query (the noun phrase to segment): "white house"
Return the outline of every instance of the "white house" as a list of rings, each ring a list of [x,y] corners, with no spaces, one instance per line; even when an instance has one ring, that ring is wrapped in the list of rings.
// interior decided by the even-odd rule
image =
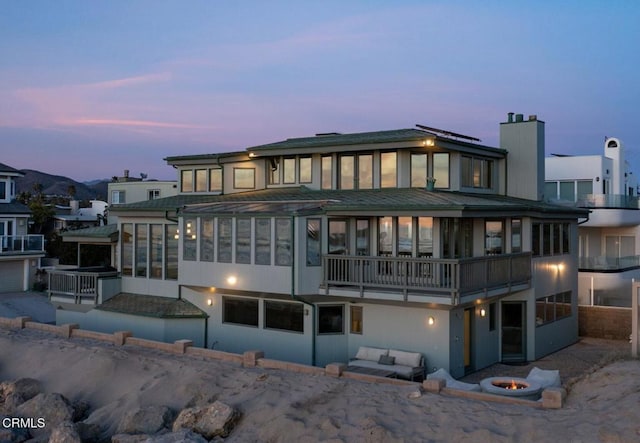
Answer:
[[[15,178],[25,175],[21,172],[0,162],[0,292],[6,292],[25,291],[30,289],[34,281],[35,273],[40,264],[40,260],[44,255],[44,235],[28,235],[28,224],[31,213],[28,207],[15,201],[16,193]]]
[[[127,328],[144,337],[165,339],[192,338],[197,345],[233,352],[262,348],[268,357],[317,365],[352,359],[361,345],[422,353],[429,371],[442,367],[457,377],[500,361],[534,360],[577,341],[577,222],[587,217],[587,210],[544,202],[544,123],[533,116],[511,115],[500,127],[500,147],[488,147],[471,137],[426,127],[351,134],[322,134],[251,147],[239,152],[169,157],[165,161],[178,171],[178,192],[176,196],[111,206],[110,213],[118,216],[117,260],[122,290],[107,301],[99,295],[81,313],[70,309],[58,310],[58,322],[77,322],[84,328],[109,331]]]
[[[555,155],[545,159],[546,169],[545,195],[548,200],[590,209],[589,218],[578,227],[579,281],[579,302],[586,305],[597,304],[631,307],[630,297],[631,279],[640,279],[640,208],[637,191],[637,180],[626,161],[623,142],[616,138],[607,138],[603,145],[603,155],[587,155],[575,156]]]

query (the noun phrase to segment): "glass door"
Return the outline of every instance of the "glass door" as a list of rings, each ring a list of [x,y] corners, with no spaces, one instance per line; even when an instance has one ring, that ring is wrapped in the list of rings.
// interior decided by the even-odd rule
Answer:
[[[526,361],[526,333],[525,322],[526,302],[503,302],[501,307],[502,311],[502,362],[522,362]]]

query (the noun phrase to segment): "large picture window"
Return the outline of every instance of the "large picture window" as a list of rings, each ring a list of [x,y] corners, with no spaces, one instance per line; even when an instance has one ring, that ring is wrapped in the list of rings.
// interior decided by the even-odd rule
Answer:
[[[545,297],[536,300],[536,326],[541,326],[568,317],[572,316],[571,291],[564,291],[566,292],[559,293]]]
[[[129,223],[125,223],[121,225],[122,230],[121,237],[121,260],[122,276],[133,276],[133,224]]]
[[[222,191],[223,186],[222,177],[222,168],[218,168],[214,169],[209,169],[209,192],[218,192]]]
[[[178,276],[178,246],[179,240],[178,225],[174,224],[169,225],[165,225],[165,232],[166,246],[164,252],[164,265],[165,279],[170,280],[177,280]]]
[[[397,156],[396,152],[383,152],[380,156],[380,188],[390,188],[397,187]]]
[[[373,154],[358,154],[357,178],[358,176],[357,187],[359,189],[373,189]]]
[[[274,329],[295,332],[304,332],[304,323],[303,318],[304,314],[303,305],[299,303],[282,302],[274,301],[265,301],[265,328],[270,329]]]
[[[321,160],[321,189],[332,189],[332,156],[323,156]]]
[[[485,221],[485,255],[493,255],[502,254],[504,251],[503,247],[504,243],[504,225],[503,221]]]
[[[136,277],[147,277],[147,263],[148,231],[147,233],[148,226],[145,224],[135,224],[135,247]]]
[[[193,180],[194,176],[193,175],[193,171],[191,170],[182,170],[181,173],[181,192],[193,192],[193,184],[194,186]]]
[[[360,306],[350,306],[350,333],[355,334],[363,334],[363,308]]]
[[[522,251],[521,225],[521,219],[511,219],[511,253],[517,253]]]
[[[183,240],[183,260],[196,260],[197,249],[196,218],[184,219]]]
[[[200,228],[200,261],[213,262],[214,260],[214,218],[202,218]]]
[[[276,255],[275,264],[281,266],[291,266],[291,234],[292,236],[291,227],[291,219],[278,218],[276,221],[276,236],[275,253]]]
[[[258,327],[258,300],[234,298],[223,297],[223,323],[230,323],[248,326]]]
[[[450,174],[449,167],[449,153],[433,153],[433,177],[435,180],[434,188],[449,188],[449,178]]]
[[[234,189],[255,189],[255,168],[234,168]]]
[[[354,189],[354,181],[355,161],[355,157],[352,155],[341,155],[339,162],[339,188],[347,190]]]
[[[196,170],[195,171],[195,191],[198,192],[203,192],[207,191],[207,176],[208,174],[206,169],[198,169]]]
[[[306,262],[307,266],[321,266],[320,241],[320,219],[312,219],[307,219],[307,242],[306,246],[307,258]]]
[[[283,161],[283,184],[292,184],[296,182],[296,158],[285,158]]]
[[[427,153],[411,153],[411,187],[425,188],[427,181]]]
[[[299,160],[299,183],[312,183],[312,157],[300,157]]]
[[[162,267],[163,255],[163,225],[159,224],[150,224],[150,278],[162,279]]]

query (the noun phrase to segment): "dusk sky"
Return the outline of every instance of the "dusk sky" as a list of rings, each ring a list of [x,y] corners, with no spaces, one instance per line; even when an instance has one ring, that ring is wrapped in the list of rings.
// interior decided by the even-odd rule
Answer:
[[[175,171],[163,161],[164,157],[241,150],[250,146],[323,132],[357,132],[414,127],[416,123],[478,137],[488,146],[498,146],[499,123],[505,121],[508,112],[535,114],[546,123],[547,153],[601,154],[605,135],[622,139],[633,171],[640,174],[640,2],[635,0],[601,1],[294,1],[0,1],[0,162],[20,169],[27,168],[67,176],[80,181],[121,175],[124,169],[159,179],[176,179]]]

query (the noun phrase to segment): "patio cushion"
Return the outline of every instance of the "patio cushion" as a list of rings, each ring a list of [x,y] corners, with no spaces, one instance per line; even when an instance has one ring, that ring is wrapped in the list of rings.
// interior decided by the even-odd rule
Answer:
[[[381,355],[379,359],[378,363],[384,365],[394,365],[395,363],[395,357],[393,357],[386,355]]]
[[[479,384],[476,384],[461,382],[452,377],[445,369],[441,368],[436,371],[432,373],[427,375],[427,379],[440,379],[445,380],[446,387],[460,390],[471,391],[481,391],[481,388]]]
[[[367,360],[372,361],[377,363],[382,355],[388,355],[388,349],[384,349],[369,347],[361,346],[358,351],[355,358],[361,360]]]
[[[407,366],[411,368],[421,366],[422,355],[419,353],[409,352],[390,349],[388,355],[395,358],[395,363],[398,365]]]
[[[559,370],[543,370],[536,367],[531,369],[531,370],[525,380],[536,382],[541,385],[542,389],[550,387],[561,387],[561,381],[559,373]]]

